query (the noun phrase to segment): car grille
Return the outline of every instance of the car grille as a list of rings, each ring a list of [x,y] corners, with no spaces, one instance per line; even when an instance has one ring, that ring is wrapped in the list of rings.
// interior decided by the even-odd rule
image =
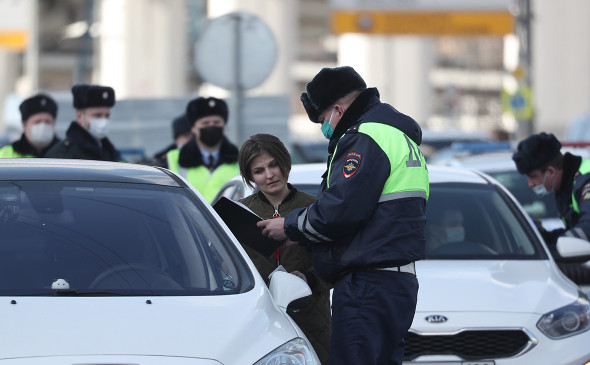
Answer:
[[[512,330],[467,330],[452,334],[446,335],[441,334],[433,335],[423,335],[413,332],[409,332],[405,338],[405,353],[404,360],[409,361],[424,355],[453,355],[458,356],[465,360],[492,359],[511,357],[516,355],[528,348],[533,342],[523,330],[517,329]]]

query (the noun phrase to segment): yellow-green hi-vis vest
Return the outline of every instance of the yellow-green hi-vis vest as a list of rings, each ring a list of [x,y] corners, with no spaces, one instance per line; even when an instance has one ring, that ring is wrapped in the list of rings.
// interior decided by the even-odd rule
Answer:
[[[168,152],[167,156],[168,162],[168,168],[172,171],[182,176],[190,182],[210,204],[225,182],[234,176],[239,175],[239,168],[237,163],[229,163],[220,165],[212,172],[204,165],[186,168],[179,166],[179,157],[180,151],[176,149]]]
[[[582,161],[578,170],[580,174],[580,175],[584,175],[590,173],[590,160],[582,160]],[[574,212],[579,213],[579,208],[578,203],[575,198],[575,189],[576,181],[575,178],[573,182],[572,195],[572,205],[571,205],[574,211]]]
[[[37,157],[31,154],[22,154],[15,151],[12,145],[7,145],[1,148],[0,149],[0,158],[34,158]]]
[[[364,122],[359,125],[358,132],[367,135],[375,141],[386,154],[390,162],[391,168],[390,174],[384,185],[379,202],[411,197],[420,197],[428,199],[429,195],[429,178],[425,159],[415,142],[397,128],[382,123],[374,122]],[[332,167],[330,163],[327,184],[329,188],[329,178]],[[333,156],[337,153],[335,149]]]

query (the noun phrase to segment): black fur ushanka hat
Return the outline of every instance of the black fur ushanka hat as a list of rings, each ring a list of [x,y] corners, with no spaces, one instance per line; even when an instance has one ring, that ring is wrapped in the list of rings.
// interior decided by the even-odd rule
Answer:
[[[196,120],[211,115],[218,115],[222,117],[227,124],[228,118],[228,106],[224,100],[213,97],[203,98],[205,97],[199,97],[192,100],[188,103],[186,110],[186,114],[190,121],[192,126]]]
[[[519,143],[517,147],[517,151],[513,154],[512,158],[516,165],[517,169],[520,174],[527,174],[534,170],[541,168],[550,162],[560,151],[562,145],[553,134],[548,134],[544,132],[531,135]]]
[[[32,115],[43,112],[49,113],[55,119],[57,115],[58,108],[56,102],[52,98],[44,94],[40,93],[25,100],[20,104],[19,109],[21,114],[21,118],[23,122],[27,121]]]
[[[81,84],[72,86],[73,102],[74,109],[83,109],[91,107],[113,107],[115,103],[115,93],[113,88],[106,86],[92,85]]]
[[[307,113],[310,120],[315,123],[322,123],[317,119],[322,112],[333,104],[342,97],[353,91],[366,89],[366,83],[358,73],[351,66],[343,66],[334,68],[324,68],[306,85],[306,92],[302,93],[300,98]]]

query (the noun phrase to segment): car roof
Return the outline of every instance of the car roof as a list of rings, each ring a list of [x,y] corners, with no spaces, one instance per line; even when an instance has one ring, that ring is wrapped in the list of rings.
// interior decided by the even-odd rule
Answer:
[[[446,166],[428,165],[429,175],[429,182],[432,184],[453,182],[456,183],[489,184],[492,182],[486,178],[484,174],[469,169]]]
[[[440,165],[428,165],[429,179],[429,183],[446,183],[451,182],[483,184],[489,184],[492,182],[483,173],[460,167],[455,167]],[[289,182],[294,185],[303,184],[320,184],[322,180],[322,175],[326,169],[326,164],[322,163],[315,163],[311,164],[301,164],[293,165],[291,171],[289,178]],[[242,181],[241,175],[236,175],[228,181]]]
[[[309,163],[307,164],[296,164],[292,165],[291,171],[289,175],[289,182],[293,184],[317,184],[321,183],[323,174],[327,168],[327,163]]]
[[[29,180],[80,181],[96,181],[152,184],[172,186],[181,186],[165,169],[144,165],[127,163],[70,159],[24,158],[14,159],[0,159],[0,181]]]
[[[488,184],[489,182],[483,175],[477,172],[462,168],[446,166],[428,165],[429,175],[429,179],[431,183],[459,182]],[[293,165],[291,171],[289,182],[295,184],[303,184],[307,183],[311,184],[315,183],[319,184],[321,181],[321,177],[326,169],[326,164],[322,163],[317,163],[313,164],[307,164]]]

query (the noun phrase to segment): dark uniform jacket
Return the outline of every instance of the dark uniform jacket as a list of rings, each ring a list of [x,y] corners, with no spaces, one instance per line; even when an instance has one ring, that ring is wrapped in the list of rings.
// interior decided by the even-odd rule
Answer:
[[[38,152],[36,148],[30,144],[30,143],[23,132],[20,139],[16,141],[11,144],[13,153],[17,154],[23,157],[33,157],[37,158],[44,157],[48,150],[49,150],[60,141],[56,136],[53,140],[49,145],[39,152]],[[17,157],[16,155],[13,157]]]
[[[411,144],[408,137],[418,146],[421,142],[421,128],[412,118],[399,112],[389,105],[380,102],[377,89],[371,88],[361,93],[349,107],[338,124],[329,142],[329,170],[324,176],[321,189],[314,204],[305,209],[300,209],[288,214],[285,220],[285,234],[294,241],[312,242],[314,266],[320,277],[329,282],[334,282],[342,275],[349,271],[400,266],[425,258],[425,209],[427,196],[405,198],[379,202],[385,183],[393,170],[400,166],[391,166],[388,154],[368,135],[357,131],[363,122],[376,122],[390,126],[406,134],[403,145],[393,146],[401,151],[404,147],[406,155]],[[425,163],[421,168],[422,177],[426,176],[422,187],[428,194],[428,180]],[[424,161],[418,149],[414,146],[413,156]]]
[[[313,304],[308,308],[295,313],[288,313],[302,330],[311,343],[323,364],[328,364],[331,333],[330,289],[333,287],[319,278],[313,268],[311,254],[304,246],[296,245],[279,248],[279,260],[273,255],[266,257],[251,249],[247,245],[242,245],[246,251],[261,275],[268,284],[268,276],[281,264],[288,272],[299,271],[306,275],[307,282],[312,290]],[[314,196],[297,190],[289,184],[291,192],[278,207],[276,212],[273,206],[260,191],[240,200],[244,204],[263,219],[270,219],[277,214],[283,217],[294,209],[308,206],[315,200]]]
[[[590,284],[590,270],[579,263],[571,263],[563,262],[556,250],[556,242],[558,237],[564,235],[579,238],[586,240],[590,240],[590,172],[585,171],[585,173],[580,171],[580,166],[582,162],[582,158],[565,152],[561,186],[559,191],[555,193],[556,205],[566,228],[555,230],[548,232],[541,229],[541,232],[553,255],[557,259],[559,268],[573,281],[578,284]],[[573,199],[577,202],[578,210],[574,209],[573,204]]]
[[[582,161],[581,157],[566,153],[564,156],[564,162],[561,189],[556,195],[556,203],[561,217],[565,224],[566,228],[562,234],[569,236],[590,240],[590,172],[583,173],[579,171],[580,166]],[[572,195],[578,206],[578,212],[572,206]]]
[[[108,161],[123,161],[120,153],[113,145],[107,137],[100,140],[101,147],[96,139],[84,128],[78,122],[73,121],[66,132],[66,139],[57,144],[47,152],[45,157],[52,158],[75,159],[99,160]]]

